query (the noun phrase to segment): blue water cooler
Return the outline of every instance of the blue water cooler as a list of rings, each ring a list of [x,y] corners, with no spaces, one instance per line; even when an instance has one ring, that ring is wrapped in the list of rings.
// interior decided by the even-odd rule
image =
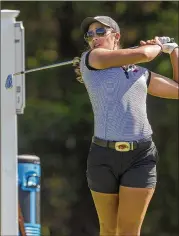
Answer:
[[[18,157],[18,184],[19,200],[22,212],[24,219],[24,223],[26,234],[28,236],[40,236],[41,227],[40,222],[40,179],[41,175],[40,158],[36,156],[26,155],[21,155],[19,156]]]

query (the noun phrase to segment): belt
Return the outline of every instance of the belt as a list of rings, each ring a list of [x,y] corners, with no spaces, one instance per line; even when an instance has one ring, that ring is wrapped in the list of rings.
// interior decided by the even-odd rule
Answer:
[[[144,145],[151,143],[152,139],[152,137],[148,137],[148,138],[136,141],[109,141],[101,139],[97,137],[93,137],[91,142],[102,147],[106,147],[109,148],[117,150],[115,151],[126,152],[131,151],[141,147],[144,147]]]

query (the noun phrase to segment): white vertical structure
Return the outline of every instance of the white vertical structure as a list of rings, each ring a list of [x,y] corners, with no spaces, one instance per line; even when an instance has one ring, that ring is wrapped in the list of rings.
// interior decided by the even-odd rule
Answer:
[[[14,73],[17,69],[20,70],[24,69],[24,61],[23,57],[22,48],[18,44],[18,37],[23,37],[18,28],[23,28],[21,22],[19,25],[15,20],[18,15],[20,11],[14,10],[1,10],[1,58],[0,91],[0,235],[5,235],[14,236],[18,235],[18,194],[17,161],[17,117],[16,113],[21,114],[24,112],[20,109],[21,107],[23,111],[24,106],[21,101],[21,99],[24,100],[24,93],[21,88],[24,86],[22,77],[18,77],[17,80],[13,79],[13,84],[12,88],[6,88],[5,85],[8,74]]]
[[[15,46],[15,72],[24,71],[25,69],[25,49],[24,34],[24,30],[23,23],[21,22],[15,22],[14,26],[15,28],[15,40],[14,38]],[[25,75],[23,74],[24,75],[19,75],[14,78],[14,82],[16,87],[16,114],[22,114],[24,113],[25,103]]]

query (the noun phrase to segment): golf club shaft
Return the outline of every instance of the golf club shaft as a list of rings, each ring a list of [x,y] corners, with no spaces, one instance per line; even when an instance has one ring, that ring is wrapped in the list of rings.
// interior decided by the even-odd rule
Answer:
[[[13,76],[20,75],[21,74],[25,74],[41,70],[52,68],[66,65],[73,64],[73,60],[70,61],[58,63],[51,65],[41,67],[33,69],[31,69],[24,71],[14,73]]]

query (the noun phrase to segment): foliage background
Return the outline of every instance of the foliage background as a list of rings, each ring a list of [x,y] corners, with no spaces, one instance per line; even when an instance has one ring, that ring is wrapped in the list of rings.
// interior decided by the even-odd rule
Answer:
[[[41,212],[42,236],[97,236],[99,227],[96,213],[87,184],[85,175],[86,167],[86,161],[93,131],[93,116],[87,93],[84,86],[75,81],[75,75],[71,66],[61,68],[51,69],[26,75],[26,103],[25,114],[18,117],[19,147],[19,154],[34,154],[40,157],[42,169],[41,194]],[[120,25],[122,36],[121,42],[123,47],[130,47],[138,44],[141,39],[150,39],[157,35],[161,36],[165,35],[174,37],[178,43],[178,1],[143,1],[139,2],[107,1],[100,2],[54,1],[18,1],[2,1],[1,9],[21,10],[17,21],[22,21],[25,28],[25,34],[26,68],[32,68],[50,64],[60,61],[70,60],[74,57],[80,55],[84,48],[83,36],[80,31],[80,23],[86,16],[108,15],[114,18]],[[154,131],[153,137],[159,150],[160,160],[158,167],[158,185],[143,226],[142,235],[147,236],[178,236],[178,131],[178,101],[156,98],[148,95],[148,116]],[[172,78],[172,69],[168,55],[162,55],[144,66],[155,72]]]

